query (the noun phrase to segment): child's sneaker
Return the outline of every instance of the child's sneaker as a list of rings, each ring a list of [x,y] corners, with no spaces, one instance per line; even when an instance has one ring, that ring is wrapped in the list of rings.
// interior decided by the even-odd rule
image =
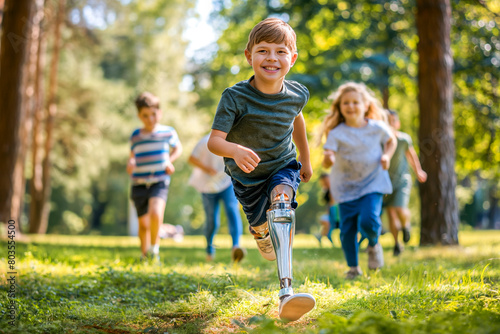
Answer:
[[[409,228],[405,227],[402,229],[403,235],[403,240],[405,244],[409,242],[411,237],[410,230]]]
[[[359,267],[351,267],[345,274],[345,278],[349,280],[352,280],[359,276],[363,274],[363,273]]]
[[[368,252],[368,268],[374,270],[380,268],[384,265],[383,251],[381,246],[379,242],[374,246],[368,246],[367,250]]]
[[[237,263],[241,261],[245,256],[246,255],[246,251],[245,249],[238,246],[234,246],[231,254],[233,262]]]
[[[153,264],[159,264],[157,265],[161,264],[160,257],[160,255],[158,253],[154,254],[156,253],[151,253],[149,254],[150,260],[150,262]]]
[[[304,293],[299,293],[283,298],[280,302],[279,311],[279,315],[280,319],[287,321],[295,321],[314,308],[316,303],[315,299],[312,295]]]
[[[255,229],[250,226],[249,225],[249,230],[252,235],[253,235],[255,240],[257,244],[258,249],[261,255],[266,259],[270,261],[272,261],[276,260],[276,255],[274,249],[269,232],[267,231],[267,232],[263,238],[259,232],[255,231]],[[262,227],[258,226],[263,230],[267,230],[267,225]]]
[[[393,257],[394,256],[396,257],[400,255],[403,250],[403,248],[401,244],[400,243],[396,243],[394,247],[393,253]]]
[[[272,261],[276,260],[276,256],[270,235],[269,234],[264,238],[260,238],[254,240],[256,241],[260,254],[267,260]]]

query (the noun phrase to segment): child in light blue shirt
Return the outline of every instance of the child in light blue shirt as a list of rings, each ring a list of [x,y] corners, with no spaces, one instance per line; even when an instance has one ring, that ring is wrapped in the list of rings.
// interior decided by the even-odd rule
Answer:
[[[357,237],[358,231],[369,240],[368,252],[369,258],[368,265],[369,269],[377,269],[384,265],[383,252],[378,240],[381,230],[381,222],[380,217],[383,195],[392,193],[392,187],[387,170],[390,164],[390,160],[396,147],[396,140],[391,130],[385,122],[386,116],[385,112],[365,85],[351,82],[343,85],[333,94],[333,101],[331,111],[325,118],[323,135],[327,137],[324,154],[323,167],[331,167],[330,178],[330,189],[335,202],[339,203],[341,239],[343,251],[350,269],[346,274],[346,278],[352,279],[363,273],[358,264],[358,246]]]

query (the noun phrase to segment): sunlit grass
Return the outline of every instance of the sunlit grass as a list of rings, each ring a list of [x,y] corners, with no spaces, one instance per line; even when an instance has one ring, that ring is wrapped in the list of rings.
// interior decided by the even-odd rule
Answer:
[[[334,237],[335,248],[325,242],[323,249],[318,246],[317,240],[311,235],[297,235],[294,244],[294,291],[314,294],[318,307],[295,323],[285,324],[278,320],[278,283],[275,263],[261,258],[251,237],[244,235],[242,243],[248,250],[248,255],[240,265],[233,265],[230,260],[231,238],[225,235],[217,235],[215,242],[217,246],[216,261],[205,263],[205,242],[202,236],[186,236],[182,243],[163,239],[161,248],[162,266],[139,263],[139,244],[136,237],[73,236],[29,236],[30,242],[16,245],[16,269],[19,273],[16,289],[17,318],[15,328],[9,325],[5,316],[7,302],[7,285],[2,285],[0,292],[1,311],[0,332],[17,333],[133,333],[138,332],[161,333],[229,333],[233,332],[282,333],[500,333],[500,231],[469,231],[460,233],[461,247],[418,247],[415,236],[399,258],[392,257],[391,240],[389,235],[382,236],[381,241],[385,251],[386,266],[381,271],[371,272],[366,269],[367,254],[359,254],[364,275],[355,281],[344,281],[343,274],[347,270],[336,231]],[[2,282],[6,282],[7,268],[6,256],[0,253],[0,272]]]

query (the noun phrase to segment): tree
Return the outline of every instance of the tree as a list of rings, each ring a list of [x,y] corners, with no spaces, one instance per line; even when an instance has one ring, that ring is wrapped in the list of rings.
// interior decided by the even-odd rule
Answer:
[[[452,112],[453,100],[452,77],[453,58],[451,52],[450,32],[451,28],[451,6],[449,0],[417,0],[417,9],[416,22],[419,38],[417,48],[419,55],[418,69],[419,77],[418,83],[419,91],[418,97],[420,113],[419,143],[423,170],[427,171],[429,177],[426,183],[420,184],[421,198],[421,245],[438,244],[449,245],[458,244],[458,205],[455,194],[456,183],[455,164],[455,148],[453,132],[453,116]]]
[[[31,183],[37,188],[32,191],[32,200],[30,208],[30,222],[29,233],[46,233],[48,225],[48,220],[50,209],[51,181],[51,158],[54,134],[54,120],[57,110],[56,98],[57,88],[57,75],[61,42],[61,29],[65,15],[65,0],[58,0],[57,12],[54,27],[54,40],[53,53],[50,67],[48,99],[45,123],[45,133],[44,156],[41,165],[34,166],[34,168],[41,171],[41,175],[34,174],[35,182]]]
[[[22,116],[23,81],[26,64],[28,60],[28,44],[33,10],[32,1],[26,0],[7,0],[5,3],[0,56],[0,111],[0,152],[1,157],[0,162],[0,221],[5,222],[10,219],[19,218],[13,216],[12,208],[15,180],[15,169],[20,149],[19,135]]]

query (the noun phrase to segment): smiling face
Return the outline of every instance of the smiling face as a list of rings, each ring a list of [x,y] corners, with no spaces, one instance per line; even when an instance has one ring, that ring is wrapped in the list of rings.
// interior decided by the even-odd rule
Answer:
[[[340,111],[345,120],[346,125],[356,127],[361,126],[365,124],[365,114],[368,107],[366,103],[363,98],[362,94],[356,91],[348,91],[341,96],[340,101]]]
[[[297,53],[293,51],[284,43],[277,44],[263,41],[254,45],[253,46],[251,51],[245,50],[245,55],[249,64],[252,66],[255,74],[255,82],[254,84],[256,88],[266,93],[278,93],[281,89],[284,78],[297,59]]]
[[[138,115],[139,119],[140,119],[144,126],[144,130],[148,132],[152,132],[160,120],[161,118],[161,110],[157,108],[145,107],[143,107],[139,110]]]

